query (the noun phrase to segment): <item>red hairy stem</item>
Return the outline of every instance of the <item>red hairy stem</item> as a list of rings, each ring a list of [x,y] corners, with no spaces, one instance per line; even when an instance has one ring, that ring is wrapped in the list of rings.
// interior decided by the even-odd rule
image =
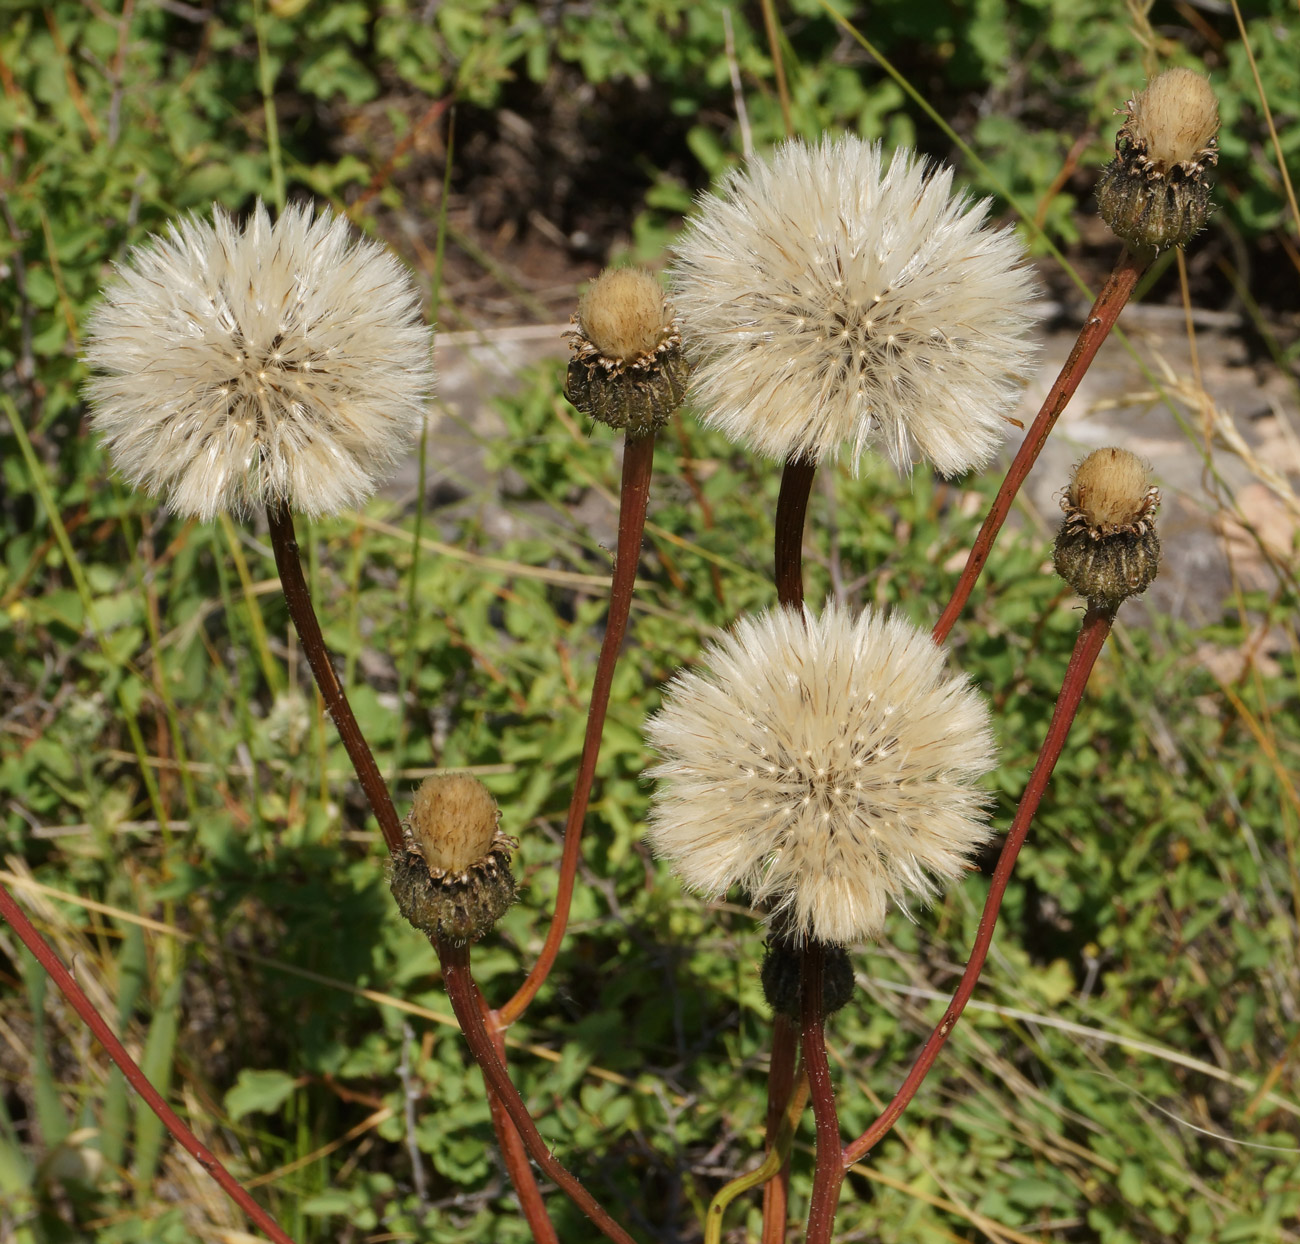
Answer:
[[[769,1152],[774,1145],[794,1087],[798,1034],[795,1023],[787,1016],[777,1013],[774,1018],[768,1082],[768,1103],[766,1123],[766,1147]],[[787,1228],[790,1163],[788,1157],[779,1172],[764,1184],[762,1208],[762,1244],[783,1244]]]
[[[540,957],[515,995],[495,1013],[498,1024],[508,1026],[521,1017],[552,969],[565,933],[580,855],[581,836],[591,794],[615,668],[626,631],[642,543],[652,470],[655,436],[653,432],[626,437],[623,460],[618,535],[606,625],[592,690],[582,754],[566,823],[554,914]]]
[[[949,602],[932,632],[936,644],[946,640],[974,588],[1019,490],[1041,452],[1051,432],[1135,288],[1138,280],[1151,262],[1152,252],[1131,252],[1126,247],[1096,299],[1068,357],[1017,452],[979,532]]]
[[[816,1152],[813,1189],[810,1202],[806,1244],[830,1244],[840,1189],[846,1171],[842,1162],[838,1117],[825,1045],[825,1022],[823,988],[824,950],[821,943],[809,938],[804,943],[801,966],[801,1034],[804,1064],[808,1078],[816,1129]]]
[[[0,914],[11,926],[123,1074],[127,1081],[158,1117],[171,1134],[267,1237],[279,1244],[293,1244],[292,1240],[207,1147],[203,1145],[150,1082],[90,1000],[2,883],[0,883]]]
[[[272,547],[287,606],[313,675],[390,851],[401,850],[403,839],[401,825],[390,794],[332,665],[302,570],[291,512],[283,502],[272,502],[267,508]]]
[[[496,1092],[488,1086],[487,1095],[493,1126],[508,1174],[519,1198],[524,1217],[532,1233],[535,1244],[559,1244],[558,1237],[546,1211],[544,1202],[520,1134]],[[480,991],[475,988],[479,1009],[498,1059],[504,1068],[507,1062],[504,1033],[492,1023],[489,1009]]]
[[[972,995],[989,950],[1003,898],[1018,855],[1067,738],[1085,690],[1087,680],[1111,628],[1115,611],[1090,606],[1085,614],[1045,739],[1001,852],[989,890],[972,951],[956,991],[939,1024],[935,1027],[897,1094],[876,1121],[844,1150],[844,1167],[862,1159],[893,1126],[920,1087]]]
[[[434,945],[441,963],[446,991],[474,1059],[482,1072],[490,1094],[495,1094],[516,1129],[527,1152],[548,1177],[553,1180],[613,1244],[634,1244],[632,1237],[609,1215],[575,1177],[553,1157],[499,1057],[493,1040],[485,1027],[480,995],[470,973],[468,946],[459,947],[435,940]]]
[[[800,609],[804,602],[802,566],[802,549],[806,512],[816,468],[813,461],[795,457],[786,460],[782,476],[775,521],[775,578],[778,600],[781,605]]]

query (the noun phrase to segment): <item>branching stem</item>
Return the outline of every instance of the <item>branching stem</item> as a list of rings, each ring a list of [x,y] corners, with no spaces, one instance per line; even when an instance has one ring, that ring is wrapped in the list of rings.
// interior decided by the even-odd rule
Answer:
[[[359,779],[364,793],[376,817],[390,853],[402,848],[402,830],[392,799],[331,662],[303,575],[291,512],[285,504],[272,502],[267,509],[272,546],[288,609],[316,682]]]
[[[1154,255],[1149,251],[1135,252],[1125,249],[1096,299],[1068,357],[1017,452],[979,532],[951,598],[933,630],[934,642],[943,644],[963,610],[989,556],[993,544],[1008,515],[1017,494],[1041,452],[1054,427]]]
[[[495,1094],[516,1129],[528,1153],[537,1164],[570,1198],[614,1244],[634,1244],[632,1237],[612,1218],[576,1178],[552,1156],[497,1053],[496,1047],[485,1026],[481,998],[470,973],[468,947],[456,947],[444,942],[434,942],[442,966],[445,988],[475,1061],[481,1069],[490,1094]]]
[[[643,537],[653,463],[655,436],[651,433],[626,437],[623,461],[618,536],[607,620],[592,690],[583,749],[566,823],[554,914],[540,956],[519,990],[496,1014],[497,1022],[505,1028],[521,1017],[552,969],[566,930],[580,854],[581,838],[591,793],[615,669],[626,631]]]
[[[986,959],[1007,885],[1029,828],[1067,738],[1091,672],[1113,622],[1114,611],[1090,606],[1085,614],[1044,742],[1002,849],[989,890],[972,951],[955,994],[939,1024],[935,1027],[897,1094],[877,1120],[844,1150],[843,1161],[845,1168],[862,1159],[893,1126],[920,1087],[972,995]]]
[[[559,1244],[558,1237],[550,1220],[522,1139],[505,1106],[495,1091],[489,1085],[487,1095],[493,1126],[508,1174],[520,1200],[521,1209],[532,1233],[535,1244]],[[480,1011],[497,1056],[504,1068],[506,1064],[504,1031],[494,1027],[482,993],[475,989]]]

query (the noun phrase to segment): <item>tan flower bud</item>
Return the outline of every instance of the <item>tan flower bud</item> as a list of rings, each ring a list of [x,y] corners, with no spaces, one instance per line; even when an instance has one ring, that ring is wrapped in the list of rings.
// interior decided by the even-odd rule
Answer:
[[[605,270],[587,288],[580,300],[577,315],[579,332],[605,357],[615,361],[629,362],[653,354],[672,330],[661,287],[649,273],[637,268],[611,268]]]
[[[1132,245],[1160,249],[1184,244],[1205,226],[1210,208],[1206,167],[1217,161],[1216,136],[1219,124],[1217,100],[1206,78],[1188,69],[1175,67],[1157,76],[1125,106],[1126,120],[1116,136],[1116,158],[1102,173],[1097,192],[1100,214],[1120,239]]]
[[[1141,146],[1150,165],[1163,175],[1177,166],[1188,172],[1212,151],[1219,126],[1218,102],[1208,80],[1190,69],[1172,68],[1154,78],[1146,90],[1137,94],[1130,105],[1128,126],[1133,146]]]
[[[1159,489],[1149,486],[1149,469],[1135,454],[1121,448],[1104,448],[1089,455],[1076,467],[1061,505],[1066,515],[1054,546],[1054,566],[1065,581],[1091,604],[1114,610],[1122,601],[1145,590],[1159,570],[1160,546],[1152,518],[1160,503]]]
[[[511,852],[518,844],[499,831],[499,814],[494,798],[477,779],[465,775],[431,776],[417,791],[405,828],[405,849],[393,855],[390,886],[405,918],[430,937],[458,944],[476,941],[489,931],[514,900],[515,886],[510,868]]]
[[[635,436],[653,431],[662,426],[684,398],[688,369],[681,350],[681,339],[672,312],[656,279],[645,271],[629,268],[603,271],[582,296],[569,337],[574,353],[567,372],[566,394],[574,406],[591,417]]]

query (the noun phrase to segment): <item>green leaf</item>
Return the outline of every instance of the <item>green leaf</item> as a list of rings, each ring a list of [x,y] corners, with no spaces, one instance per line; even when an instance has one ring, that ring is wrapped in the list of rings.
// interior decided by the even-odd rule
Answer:
[[[288,1099],[298,1085],[298,1081],[287,1073],[273,1070],[262,1071],[243,1069],[239,1072],[236,1083],[225,1095],[224,1106],[232,1121],[237,1121],[250,1113],[275,1111]]]

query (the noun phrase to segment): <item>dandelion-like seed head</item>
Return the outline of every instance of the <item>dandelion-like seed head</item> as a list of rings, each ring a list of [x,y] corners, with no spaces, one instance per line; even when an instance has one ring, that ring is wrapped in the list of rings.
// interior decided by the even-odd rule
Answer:
[[[95,373],[87,388],[95,425],[121,474],[133,485],[164,496],[174,511],[207,520],[224,511],[244,512],[274,502],[315,517],[364,502],[418,433],[433,383],[428,337],[414,283],[399,261],[379,244],[359,239],[345,219],[304,206],[289,207],[273,224],[260,202],[243,226],[218,207],[211,223],[191,216],[131,252],[90,318],[85,355]]]
[[[879,146],[847,136],[811,147],[795,139],[726,176],[717,197],[704,197],[678,248],[672,287],[693,369],[694,399],[705,420],[740,443],[769,457],[824,460],[846,448],[854,468],[869,445],[882,444],[901,471],[919,454],[948,477],[984,464],[995,451],[1034,350],[1027,340],[1035,284],[1015,232],[987,227],[988,201],[975,203],[951,190],[951,172],[900,149],[886,165]]]
[[[973,851],[988,838],[984,798],[974,784],[995,762],[987,709],[965,678],[945,673],[943,651],[906,619],[828,606],[819,617],[785,608],[745,620],[705,655],[708,673],[682,672],[670,683],[662,709],[650,720],[646,736],[663,759],[649,774],[659,780],[651,805],[648,838],[690,889],[717,897],[738,884],[770,908],[784,934],[843,945],[880,935],[890,899],[905,910],[912,899],[927,900],[964,870]]]

